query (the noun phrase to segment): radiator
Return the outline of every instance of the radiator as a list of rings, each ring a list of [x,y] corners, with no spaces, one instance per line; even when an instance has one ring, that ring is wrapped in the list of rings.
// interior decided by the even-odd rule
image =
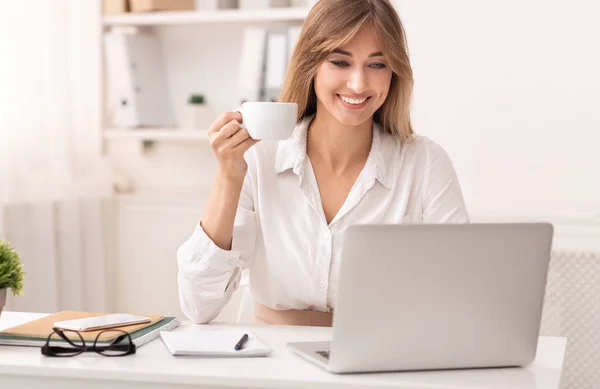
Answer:
[[[567,337],[567,346],[561,382],[561,389],[600,389],[600,252],[582,252],[553,250],[551,258],[541,323],[541,335],[550,336],[562,336]]]

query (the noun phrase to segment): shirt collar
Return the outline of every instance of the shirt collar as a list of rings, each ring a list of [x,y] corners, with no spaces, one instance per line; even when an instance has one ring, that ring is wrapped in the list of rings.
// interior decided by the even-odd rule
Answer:
[[[308,128],[315,115],[303,119],[297,124],[291,136],[286,140],[280,141],[277,150],[275,169],[278,174],[286,171],[290,169],[298,176],[302,176],[306,164],[305,163],[307,156],[306,152]],[[386,189],[391,189],[392,171],[387,165],[392,163],[394,147],[394,140],[391,135],[385,134],[381,128],[377,123],[373,123],[373,139],[371,149],[364,168],[364,172],[366,180],[377,179]]]

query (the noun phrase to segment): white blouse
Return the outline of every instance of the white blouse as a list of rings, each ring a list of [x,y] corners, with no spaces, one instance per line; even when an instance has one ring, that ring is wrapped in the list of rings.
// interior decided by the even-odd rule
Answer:
[[[469,219],[455,170],[446,152],[437,144],[425,137],[418,136],[411,142],[403,144],[374,124],[372,147],[364,167],[335,218],[327,225],[316,179],[306,152],[307,129],[312,118],[308,118],[298,124],[288,140],[277,142],[263,141],[252,147],[245,155],[248,168],[236,216],[231,251],[223,250],[216,246],[198,224],[192,235],[179,249],[177,255],[179,269],[178,280],[181,307],[186,316],[194,322],[205,323],[217,316],[238,286],[242,270],[248,269],[250,291],[254,300],[273,309],[307,309],[330,312],[335,306],[339,270],[341,259],[341,235],[345,228],[354,224],[376,223],[380,224],[403,223],[463,223]],[[378,265],[373,257],[373,267]]]

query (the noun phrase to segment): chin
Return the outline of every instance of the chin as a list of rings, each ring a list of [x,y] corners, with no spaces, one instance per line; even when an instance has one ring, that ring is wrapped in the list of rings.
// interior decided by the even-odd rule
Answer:
[[[358,112],[354,113],[340,112],[339,111],[334,113],[334,118],[341,124],[345,126],[354,127],[359,126],[372,119],[374,114],[375,113]]]

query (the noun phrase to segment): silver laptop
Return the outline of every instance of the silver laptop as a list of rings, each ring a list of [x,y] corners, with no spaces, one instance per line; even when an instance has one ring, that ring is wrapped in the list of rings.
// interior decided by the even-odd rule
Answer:
[[[513,223],[507,224],[369,225],[351,226],[343,234],[340,280],[335,309],[331,342],[304,342],[288,343],[288,347],[297,354],[335,373],[522,366],[531,363],[535,357],[553,233],[553,225],[546,223]]]

